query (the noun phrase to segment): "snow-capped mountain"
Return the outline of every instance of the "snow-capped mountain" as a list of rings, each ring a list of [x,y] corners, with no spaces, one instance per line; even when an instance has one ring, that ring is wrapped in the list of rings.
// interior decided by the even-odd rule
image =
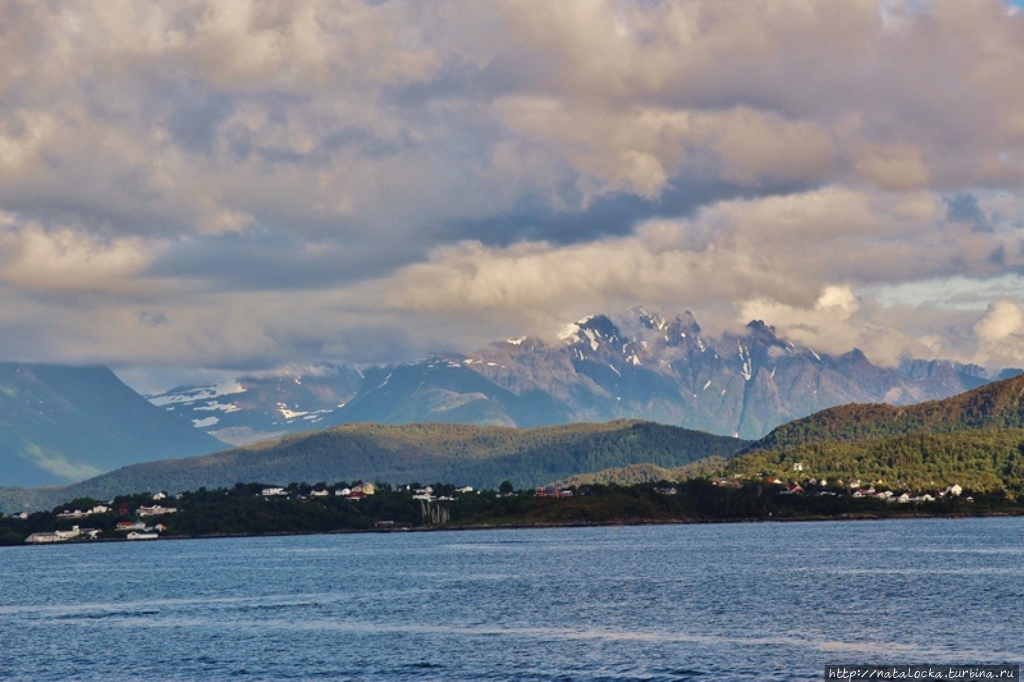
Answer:
[[[557,343],[526,337],[504,340],[471,354],[441,354],[414,362],[362,369],[329,365],[259,377],[244,377],[221,385],[175,390],[149,400],[223,440],[238,444],[336,424],[369,421],[387,423],[439,422],[518,426],[541,426],[572,422],[638,418],[742,438],[759,438],[778,425],[832,406],[853,402],[884,402],[906,404],[947,397],[976,387],[990,380],[981,368],[939,361],[909,361],[897,368],[876,367],[858,350],[833,356],[779,337],[773,328],[757,320],[749,323],[743,333],[706,336],[690,311],[668,317],[636,305],[621,320],[629,335],[606,315],[593,315],[562,327]]]
[[[323,427],[326,418],[356,395],[363,382],[363,374],[354,368],[338,365],[321,364],[310,367],[291,368],[267,375],[252,375],[221,383],[196,387],[179,387],[162,394],[147,396],[151,403],[190,421],[193,426],[203,430],[227,443],[238,445],[279,437],[286,434]]]
[[[936,362],[907,366],[908,372],[874,366],[858,349],[835,357],[778,337],[773,328],[757,320],[748,324],[745,333],[706,337],[691,312],[668,317],[634,306],[629,322],[640,330],[628,337],[607,315],[594,315],[564,326],[555,345],[526,337],[504,341],[472,354],[452,354],[367,373],[367,380],[357,396],[325,420],[328,424],[355,421],[409,422],[434,421],[533,426],[574,421],[596,421],[633,417],[746,438],[758,438],[780,424],[832,406],[852,402],[886,402],[904,404],[945,397],[973,388],[987,381],[981,368]]]

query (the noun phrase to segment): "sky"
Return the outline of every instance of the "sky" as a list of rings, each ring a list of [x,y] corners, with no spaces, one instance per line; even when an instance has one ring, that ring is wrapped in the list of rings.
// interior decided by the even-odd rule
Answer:
[[[450,1],[238,0],[159,2],[0,0],[0,360],[107,364],[138,389],[212,373],[259,371],[317,361],[371,363],[407,360],[440,350],[468,350],[507,336],[553,336],[566,321],[639,303],[670,313],[691,310],[709,332],[737,329],[761,318],[781,334],[831,353],[859,347],[876,363],[893,364],[902,357],[943,358],[995,367],[1024,365],[1024,10],[1000,0],[670,0]]]

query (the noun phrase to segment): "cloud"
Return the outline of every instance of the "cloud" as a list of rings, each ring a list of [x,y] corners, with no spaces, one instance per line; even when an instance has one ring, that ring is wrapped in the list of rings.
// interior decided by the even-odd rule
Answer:
[[[152,254],[140,240],[127,238],[105,239],[81,230],[63,228],[49,231],[31,223],[19,229],[0,230],[0,280],[22,289],[36,292],[87,291],[114,291],[128,289],[134,276],[140,273],[152,260]]]
[[[902,348],[1008,358],[989,347],[986,306],[1024,302],[996,285],[1024,268],[1024,79],[1024,17],[997,0],[853,0],[825,5],[801,0],[624,2],[609,0],[455,2],[191,0],[171,4],[146,0],[130,3],[7,2],[0,30],[0,225],[0,353],[35,358],[263,366],[298,356],[380,357],[484,339],[642,300],[673,310],[688,307],[729,325],[753,310],[779,317],[768,321],[838,349],[842,333],[885,358]],[[952,282],[923,304],[913,290]]]

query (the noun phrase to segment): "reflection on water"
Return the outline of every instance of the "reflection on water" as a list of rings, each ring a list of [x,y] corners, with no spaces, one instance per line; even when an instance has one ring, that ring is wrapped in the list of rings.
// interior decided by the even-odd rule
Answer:
[[[787,524],[746,524],[310,536],[17,548],[0,550],[0,674],[13,679],[220,679],[636,679],[819,679],[826,663],[1002,663],[1024,659],[1024,522],[1020,518]]]

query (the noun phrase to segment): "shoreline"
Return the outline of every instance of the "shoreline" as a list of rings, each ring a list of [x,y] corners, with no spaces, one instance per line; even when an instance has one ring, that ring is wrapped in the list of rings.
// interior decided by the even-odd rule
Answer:
[[[453,531],[521,530],[535,529],[625,527],[648,526],[777,523],[809,523],[833,521],[848,522],[868,522],[872,521],[941,519],[954,520],[986,518],[1024,518],[1024,509],[1010,511],[981,512],[972,514],[889,514],[885,515],[863,514],[844,514],[833,516],[817,516],[721,519],[639,519],[627,520],[555,523],[551,522],[531,523],[461,524],[379,528],[341,529],[326,531],[288,531],[261,533],[226,533],[202,535],[171,535],[145,540],[130,540],[126,538],[99,538],[92,540],[72,540],[48,543],[25,543],[0,546],[5,547],[40,547],[81,545],[136,543],[146,544],[159,541],[204,540],[325,535],[415,533]]]

